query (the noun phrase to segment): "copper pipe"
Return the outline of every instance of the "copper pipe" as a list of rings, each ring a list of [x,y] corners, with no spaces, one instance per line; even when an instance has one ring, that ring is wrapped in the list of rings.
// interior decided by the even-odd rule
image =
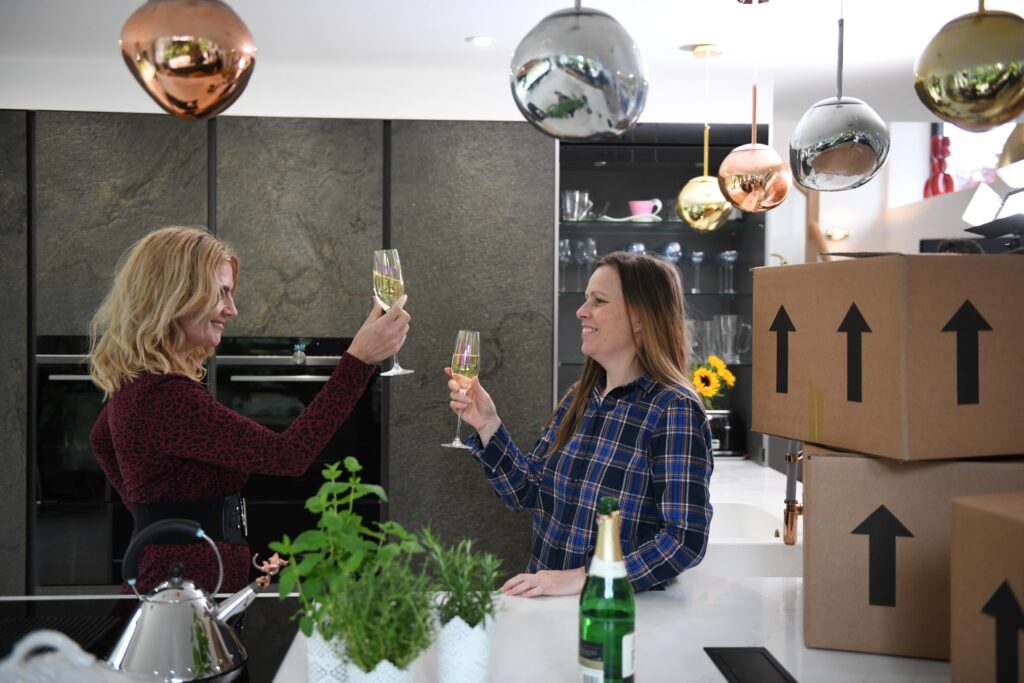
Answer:
[[[783,539],[785,544],[790,545],[795,545],[797,538],[797,524],[798,518],[803,512],[803,505],[795,501],[786,501],[784,513],[784,528]]]
[[[784,514],[784,527],[783,540],[786,545],[795,545],[797,538],[798,518],[803,512],[803,506],[796,499],[796,471],[797,465],[802,456],[802,452],[797,448],[794,442],[790,441],[790,448],[786,454],[787,486]]]

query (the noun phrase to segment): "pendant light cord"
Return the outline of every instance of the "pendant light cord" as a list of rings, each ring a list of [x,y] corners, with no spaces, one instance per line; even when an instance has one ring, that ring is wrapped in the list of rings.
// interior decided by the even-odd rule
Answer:
[[[985,0],[979,0],[979,14],[981,14],[985,13],[986,9],[985,8]]]
[[[581,0],[575,0],[575,9],[577,13],[581,10]]]
[[[710,115],[709,78],[709,62],[712,56],[709,54],[704,57],[705,65],[705,115],[704,138],[703,161],[703,176],[708,176],[709,142],[709,133],[710,127],[709,123]]]
[[[840,17],[838,21],[838,48],[837,71],[837,100],[841,100],[843,92],[843,70],[844,48],[844,31],[843,2],[840,2],[841,8]]]

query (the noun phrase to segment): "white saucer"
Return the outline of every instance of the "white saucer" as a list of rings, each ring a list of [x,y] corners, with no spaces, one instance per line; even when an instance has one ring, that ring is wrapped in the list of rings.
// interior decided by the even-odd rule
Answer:
[[[663,220],[660,216],[653,214],[640,214],[619,218],[603,215],[596,218],[597,221],[608,222],[660,222]]]

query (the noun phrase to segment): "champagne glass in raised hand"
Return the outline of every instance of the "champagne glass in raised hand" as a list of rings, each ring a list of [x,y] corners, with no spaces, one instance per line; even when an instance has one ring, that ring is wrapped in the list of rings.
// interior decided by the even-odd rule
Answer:
[[[472,385],[472,380],[479,374],[480,356],[479,331],[460,330],[457,337],[451,364],[452,378],[458,384],[460,393],[464,395]],[[463,443],[460,438],[461,426],[461,414],[459,412],[455,437],[452,441],[441,444],[443,447],[469,449],[470,447]]]
[[[404,294],[404,286],[398,252],[396,249],[388,249],[374,251],[373,276],[373,287],[375,299],[386,312]],[[391,369],[381,373],[381,376],[394,376],[414,373],[413,370],[405,369],[400,366],[396,353]]]

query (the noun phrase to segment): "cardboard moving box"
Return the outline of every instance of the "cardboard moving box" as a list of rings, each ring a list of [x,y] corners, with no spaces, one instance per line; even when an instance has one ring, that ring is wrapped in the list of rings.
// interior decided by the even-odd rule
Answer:
[[[899,459],[939,459],[1024,453],[1024,293],[1024,255],[894,255],[821,263],[754,269],[752,429],[763,433]]]
[[[1024,459],[1010,458],[937,462],[901,462],[856,454],[841,453],[808,444],[804,448],[804,637],[806,646],[943,659],[950,657],[950,550],[952,498],[960,496],[1024,490]]]
[[[953,500],[951,568],[951,668],[953,682],[989,681],[999,683],[1006,681],[1024,681],[1024,491],[1019,492],[957,498]]]

